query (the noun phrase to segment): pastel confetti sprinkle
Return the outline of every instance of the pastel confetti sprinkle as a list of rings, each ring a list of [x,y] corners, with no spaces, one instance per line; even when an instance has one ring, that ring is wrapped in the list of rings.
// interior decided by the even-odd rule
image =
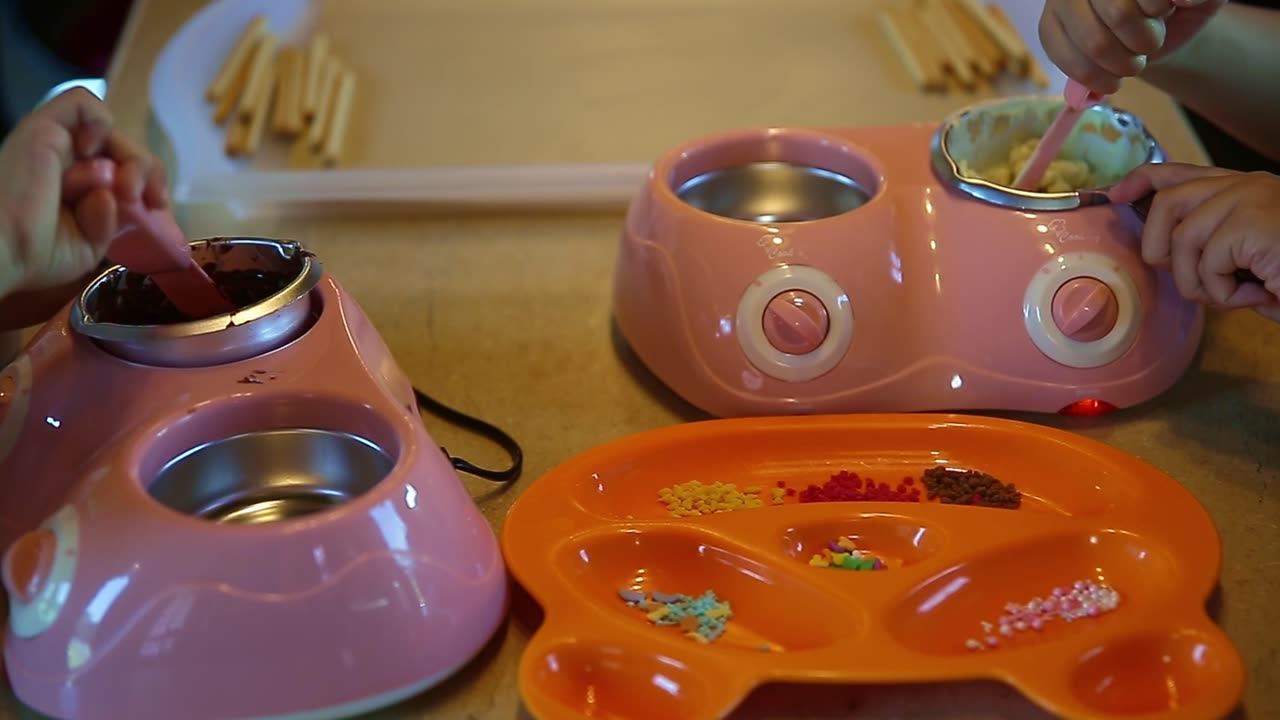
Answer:
[[[713,591],[709,590],[697,598],[681,594],[653,593],[650,597],[638,591],[624,589],[617,592],[626,604],[646,613],[646,618],[657,626],[676,626],[691,640],[705,644],[715,641],[724,633],[727,622],[734,616],[730,603],[719,599]]]
[[[1109,586],[1082,579],[1068,586],[1054,588],[1045,598],[1037,597],[1024,604],[1010,602],[1003,607],[1004,613],[994,622],[983,621],[978,623],[983,635],[982,641],[972,638],[965,640],[965,647],[973,651],[998,647],[1001,637],[1010,638],[1016,633],[1030,631],[1041,632],[1047,623],[1058,620],[1068,623],[1081,619],[1098,617],[1114,610],[1119,606],[1121,598],[1118,592]]]

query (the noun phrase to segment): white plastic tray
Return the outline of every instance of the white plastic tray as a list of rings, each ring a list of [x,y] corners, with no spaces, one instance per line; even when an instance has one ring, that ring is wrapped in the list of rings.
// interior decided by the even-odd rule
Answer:
[[[658,154],[697,135],[735,127],[865,125],[936,120],[975,98],[961,94],[927,96],[914,89],[869,15],[883,2],[842,0],[218,0],[200,11],[169,41],[152,70],[150,93],[153,112],[175,151],[175,197],[180,202],[222,202],[238,214],[368,203],[480,206],[624,207]],[[224,156],[224,130],[216,126],[202,94],[247,23],[255,14],[267,15],[271,30],[285,42],[300,42],[318,28],[328,34],[335,52],[356,71],[358,82],[345,165],[330,170],[289,170],[284,148],[272,148],[244,161]],[[1064,79],[1045,59],[1035,38],[1040,3],[1006,0],[1001,3],[1051,78],[1050,92],[1060,92]],[[1009,82],[998,93],[1035,92],[1030,84]]]

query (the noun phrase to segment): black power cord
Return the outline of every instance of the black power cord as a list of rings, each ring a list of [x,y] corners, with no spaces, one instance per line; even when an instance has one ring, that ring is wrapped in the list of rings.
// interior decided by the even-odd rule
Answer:
[[[456,470],[484,479],[501,483],[512,483],[521,476],[523,461],[523,452],[518,442],[510,435],[498,427],[449,407],[429,396],[415,386],[414,391],[419,410],[428,412],[475,433],[486,437],[504,449],[511,459],[511,466],[504,470],[495,470],[479,467],[461,458],[452,456],[445,447],[440,448]]]

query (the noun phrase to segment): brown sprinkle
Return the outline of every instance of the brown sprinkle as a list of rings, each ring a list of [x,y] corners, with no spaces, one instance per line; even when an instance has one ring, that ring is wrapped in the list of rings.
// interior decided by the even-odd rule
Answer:
[[[992,476],[975,470],[961,470],[943,467],[933,467],[923,472],[922,479],[929,500],[936,499],[945,504],[957,504],[1012,509],[1018,509],[1021,504],[1021,494],[1013,483],[1006,484]]]

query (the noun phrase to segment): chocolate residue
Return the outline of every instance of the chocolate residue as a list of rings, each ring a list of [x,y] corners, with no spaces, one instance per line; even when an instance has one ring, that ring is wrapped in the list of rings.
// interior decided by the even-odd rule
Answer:
[[[87,309],[94,322],[136,326],[165,325],[187,322],[192,320],[178,311],[161,291],[147,276],[126,273],[115,284],[100,286],[94,294],[93,305]],[[203,268],[224,296],[240,310],[264,300],[285,288],[295,277],[291,273],[261,270],[218,270],[215,263],[208,263]]]

